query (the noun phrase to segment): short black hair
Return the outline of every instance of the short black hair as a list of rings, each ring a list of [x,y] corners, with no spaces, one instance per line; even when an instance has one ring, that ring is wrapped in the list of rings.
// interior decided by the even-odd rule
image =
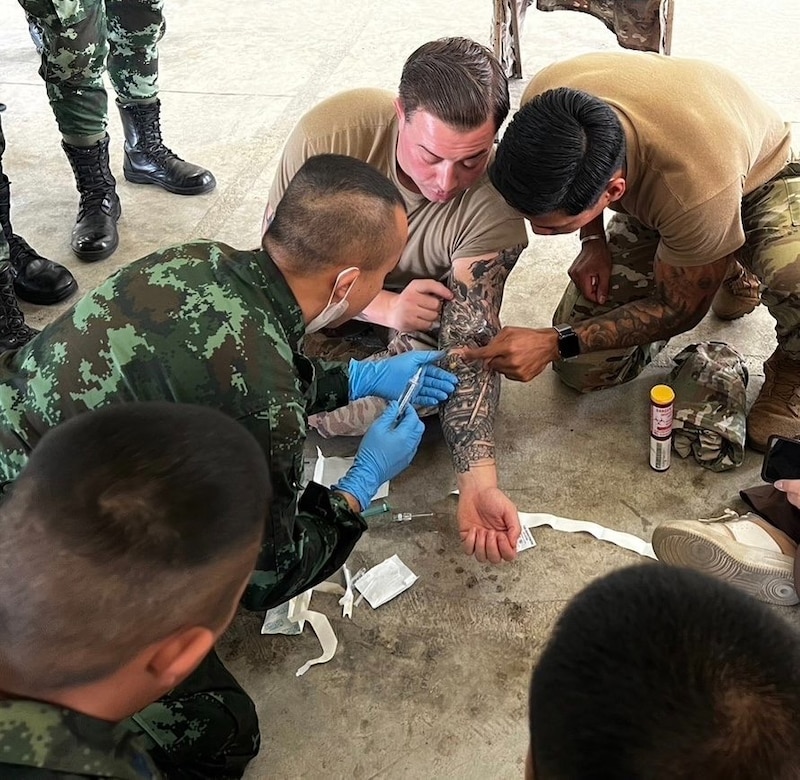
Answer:
[[[274,245],[280,246],[291,261],[295,272],[313,274],[324,268],[346,262],[371,270],[385,263],[388,249],[396,234],[395,215],[397,208],[406,209],[401,193],[391,181],[374,167],[353,157],[336,154],[321,154],[308,158],[293,177],[277,206],[272,220],[264,236],[263,245],[268,253]]]
[[[187,624],[221,629],[234,607],[237,594],[253,564],[258,545],[264,534],[272,491],[265,455],[251,434],[235,420],[211,408],[162,402],[120,404],[80,414],[48,432],[39,442],[0,511],[0,676],[23,683],[26,692],[70,687],[106,676],[148,646]]]
[[[800,656],[797,633],[764,605],[725,584],[694,571],[652,563],[620,570],[591,584],[571,601],[559,620],[533,674],[530,691],[531,746],[538,780],[584,780],[588,778],[624,778],[630,780],[779,780],[798,777],[800,769]]]
[[[407,119],[418,110],[427,111],[451,127],[461,130],[477,129],[491,119],[497,131],[509,112],[510,102],[507,78],[499,62],[488,48],[470,39],[461,37],[447,37],[423,44],[410,55],[404,64],[398,94]]]
[[[625,167],[626,142],[622,124],[613,109],[605,102],[584,92],[567,88],[558,88],[540,94],[524,105],[515,115],[504,133],[489,171],[490,181],[512,207],[526,216],[532,217],[559,212],[574,216],[595,205],[615,173]]]

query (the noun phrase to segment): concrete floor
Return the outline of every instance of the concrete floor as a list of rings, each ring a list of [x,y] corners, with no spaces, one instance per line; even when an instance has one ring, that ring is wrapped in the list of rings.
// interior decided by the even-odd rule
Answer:
[[[526,693],[531,666],[565,602],[592,578],[640,560],[636,555],[584,536],[537,529],[538,546],[510,566],[481,565],[461,554],[454,524],[455,499],[445,496],[454,482],[446,448],[434,423],[412,468],[392,483],[391,502],[397,509],[436,514],[402,526],[376,519],[354,555],[369,566],[396,552],[420,578],[409,592],[375,612],[363,603],[349,622],[340,618],[333,596],[315,595],[314,606],[330,615],[340,643],[335,659],[297,679],[293,673],[319,646],[308,631],[301,637],[261,637],[259,616],[241,615],[221,644],[224,657],[257,703],[265,743],[247,778],[520,778],[526,741]],[[257,244],[262,211],[282,142],[301,114],[325,96],[356,85],[395,89],[403,60],[418,44],[443,35],[464,35],[487,41],[491,12],[490,0],[465,0],[457,5],[411,0],[402,3],[332,2],[169,0],[168,31],[160,49],[165,140],[185,158],[212,168],[219,187],[208,195],[185,199],[122,180],[121,129],[115,111],[111,117],[112,159],[123,207],[120,250],[103,264],[83,265],[70,254],[68,241],[78,201],[21,12],[14,0],[0,0],[0,99],[10,107],[2,117],[9,147],[3,164],[13,181],[14,225],[40,251],[72,268],[85,292],[121,266],[157,248],[197,237],[218,238],[244,249]],[[597,521],[647,538],[664,519],[704,517],[735,503],[738,489],[758,482],[761,456],[750,452],[739,470],[719,475],[675,458],[668,473],[655,474],[647,466],[647,398],[649,387],[667,376],[670,355],[686,344],[713,338],[731,343],[748,357],[752,401],[763,379],[762,362],[775,346],[772,321],[762,310],[729,325],[707,318],[694,332],[674,341],[659,361],[628,387],[578,398],[549,372],[527,385],[505,382],[497,430],[499,467],[503,486],[522,509]],[[758,4],[741,0],[677,0],[672,53],[714,60],[734,70],[793,121],[800,121],[800,90],[796,77],[796,31],[800,25],[800,7],[792,0]],[[548,323],[578,244],[575,236],[534,239],[509,281],[503,313],[506,324],[541,326]],[[553,60],[590,50],[616,48],[615,40],[598,21],[582,14],[529,12],[522,40],[526,75]],[[67,305],[26,309],[32,325],[43,326]],[[325,453],[353,452],[353,441],[323,442]],[[785,609],[788,619],[800,622],[795,610]],[[511,87],[517,100],[525,81]]]

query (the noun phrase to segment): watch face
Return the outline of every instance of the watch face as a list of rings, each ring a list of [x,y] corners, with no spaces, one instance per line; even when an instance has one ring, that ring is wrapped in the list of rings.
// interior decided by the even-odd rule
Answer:
[[[567,359],[575,357],[580,354],[580,343],[577,335],[570,326],[555,326],[558,333],[558,346],[559,354],[562,359]]]

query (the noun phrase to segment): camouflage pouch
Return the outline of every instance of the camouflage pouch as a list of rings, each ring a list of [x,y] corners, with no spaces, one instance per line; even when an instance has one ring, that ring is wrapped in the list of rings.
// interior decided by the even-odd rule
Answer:
[[[743,462],[746,430],[746,389],[749,377],[748,371],[741,355],[725,343],[712,341],[688,346],[674,358],[676,365],[667,379],[676,396],[673,420],[673,449],[684,459],[691,454],[700,465],[714,471],[723,471],[738,467]]]

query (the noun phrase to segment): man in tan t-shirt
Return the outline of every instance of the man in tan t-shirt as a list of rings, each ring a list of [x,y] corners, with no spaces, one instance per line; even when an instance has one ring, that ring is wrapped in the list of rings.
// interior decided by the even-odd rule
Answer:
[[[800,163],[790,162],[790,130],[775,111],[726,70],[706,62],[640,53],[595,53],[554,64],[535,76],[524,93],[523,105],[505,133],[489,176],[509,203],[526,215],[535,233],[547,235],[580,231],[582,249],[569,271],[571,281],[554,316],[554,329],[504,328],[488,348],[468,350],[465,356],[482,361],[511,378],[529,381],[553,361],[564,383],[583,391],[615,385],[635,377],[671,336],[690,330],[704,317],[721,285],[738,262],[761,282],[762,299],[777,322],[778,348],[765,364],[765,383],[748,417],[748,440],[755,449],[764,450],[769,434],[800,435]],[[603,213],[606,206],[616,212],[604,230]]]
[[[397,333],[390,346],[426,343],[446,349],[487,343],[499,330],[499,312],[505,280],[527,242],[524,220],[504,202],[489,181],[485,171],[492,155],[495,136],[509,109],[508,83],[499,64],[485,47],[465,38],[447,38],[423,45],[405,61],[398,96],[378,89],[358,89],[336,95],[313,108],[300,121],[287,141],[271,191],[265,223],[295,172],[308,157],[326,152],[350,155],[374,165],[398,186],[407,205],[410,237],[396,269],[388,277],[385,288],[359,318]],[[458,374],[459,386],[442,411],[442,425],[459,479],[458,526],[466,553],[491,562],[513,559],[520,528],[516,507],[498,487],[495,459],[493,423],[499,397],[499,375],[479,365],[455,360],[448,366]]]

